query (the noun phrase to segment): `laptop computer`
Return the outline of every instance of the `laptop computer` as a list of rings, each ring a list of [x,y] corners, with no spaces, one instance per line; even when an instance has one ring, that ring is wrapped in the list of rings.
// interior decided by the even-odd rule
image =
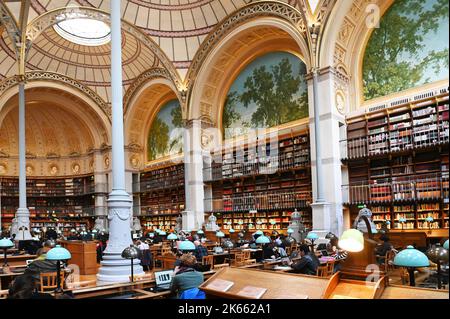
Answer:
[[[158,271],[154,273],[155,275],[156,286],[153,291],[158,292],[165,291],[169,290],[173,275],[173,270],[166,270],[164,271]]]

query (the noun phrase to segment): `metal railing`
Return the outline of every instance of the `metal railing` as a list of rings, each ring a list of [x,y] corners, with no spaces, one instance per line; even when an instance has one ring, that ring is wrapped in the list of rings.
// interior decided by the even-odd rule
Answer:
[[[304,208],[308,206],[312,198],[312,191],[303,191],[301,192],[286,192],[276,193],[254,194],[250,193],[242,196],[224,196],[221,198],[211,198],[205,199],[205,207],[210,207],[212,211],[242,211],[259,210],[282,209]]]
[[[373,203],[400,201],[420,200],[448,198],[449,194],[449,175],[447,171],[443,173],[428,174],[390,178],[384,179],[380,181],[366,181],[354,183],[342,186],[343,198],[344,203],[350,204]]]

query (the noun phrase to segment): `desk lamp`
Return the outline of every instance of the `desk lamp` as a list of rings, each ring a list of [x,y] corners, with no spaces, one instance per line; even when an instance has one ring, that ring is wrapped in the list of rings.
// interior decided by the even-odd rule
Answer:
[[[235,230],[232,228],[230,228],[229,231],[230,235],[232,233],[235,233]]]
[[[181,241],[178,246],[178,249],[184,253],[190,252],[195,250],[196,249],[195,244],[188,240],[183,240],[185,241]]]
[[[163,231],[159,231],[159,235],[161,236],[165,236],[168,234],[166,232],[162,230]]]
[[[134,282],[133,261],[133,259],[137,259],[136,258],[140,259],[142,254],[140,249],[132,245],[128,246],[130,247],[125,248],[122,252],[121,257],[126,259],[130,259],[131,261],[131,282]]]
[[[395,257],[393,263],[396,266],[402,267],[406,267],[408,271],[410,278],[410,286],[415,286],[414,269],[418,267],[427,267],[430,265],[427,256],[423,253],[418,250],[414,249],[414,247],[410,245],[405,249],[398,253]]]
[[[292,228],[288,228],[287,231],[289,237],[291,237],[292,233],[294,233],[294,230]]]
[[[404,225],[406,222],[406,218],[402,217],[400,217],[398,221],[401,223],[402,227],[402,232],[404,229]]]
[[[426,252],[426,256],[433,262],[437,264],[437,275],[438,289],[442,289],[441,280],[441,263],[447,263],[449,259],[449,255],[448,250],[440,246],[440,244],[436,244],[435,246],[431,248]]]
[[[433,217],[429,216],[425,219],[428,224],[429,232],[431,232],[432,224],[434,220]]]
[[[318,239],[319,237],[316,233],[312,232],[309,232],[306,237],[306,238],[310,240],[312,244],[311,245],[311,250],[314,254],[314,241]]]
[[[197,232],[197,233],[200,237],[201,239],[203,237],[204,233],[205,232],[201,229],[200,228]]]
[[[225,238],[225,234],[221,231],[219,229],[216,233],[216,237],[220,238],[219,239],[219,245],[221,245],[221,240],[224,236]]]
[[[56,245],[56,246],[48,251],[46,255],[46,259],[48,260],[52,260],[57,262],[57,287],[55,291],[55,292],[59,293],[63,291],[61,287],[60,266],[60,261],[65,261],[71,259],[71,254],[68,250],[64,248],[59,245]]]
[[[7,249],[10,248],[14,247],[14,244],[10,239],[4,238],[0,240],[0,248],[4,250],[4,262],[3,267],[8,267],[7,258]]]
[[[170,233],[167,237],[167,239],[171,241],[171,246],[173,252],[174,247],[174,243],[178,238],[178,236],[176,234],[172,233]]]
[[[271,242],[270,238],[264,235],[262,235],[258,237],[255,242],[257,243],[255,244],[260,244],[262,249],[263,245],[267,244]]]
[[[444,244],[443,247],[448,250],[449,250],[449,240],[447,239]]]
[[[226,249],[227,249],[228,253],[228,259],[230,263],[231,266],[231,250],[234,246],[233,242],[229,239],[225,239],[223,242],[222,247]]]

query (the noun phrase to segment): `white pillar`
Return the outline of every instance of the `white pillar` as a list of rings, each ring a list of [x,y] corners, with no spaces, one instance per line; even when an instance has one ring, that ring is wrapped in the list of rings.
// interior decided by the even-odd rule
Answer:
[[[30,214],[27,207],[26,194],[26,152],[25,129],[25,85],[22,80],[19,84],[19,207],[16,212],[15,225],[12,225],[12,233],[16,235],[15,240],[28,240],[32,238],[30,232],[30,222],[29,218]]]
[[[185,127],[184,140],[185,181],[185,186],[186,208],[182,215],[183,219],[182,224],[183,229],[189,230],[200,229],[204,222],[204,194],[203,171],[203,161],[201,141],[201,120],[190,120]]]
[[[122,83],[121,24],[121,0],[111,0],[111,81],[112,103],[112,176],[113,185],[108,200],[109,242],[104,252],[103,260],[97,276],[97,281],[116,282],[121,282],[128,281],[131,274],[131,270],[130,261],[122,258],[121,254],[124,249],[132,244],[131,235],[130,220],[132,217],[132,199],[125,189],[125,168],[124,145],[123,108]],[[134,274],[139,275],[144,273],[139,260],[134,260]]]
[[[310,93],[312,90],[314,101],[311,103],[314,108],[314,119],[310,119],[311,136],[313,188],[314,202],[311,206],[313,211],[313,230],[319,234],[322,238],[330,231],[339,236],[343,230],[342,193],[341,189],[342,183],[342,177],[340,155],[340,123],[345,123],[345,117],[338,112],[336,105],[335,82],[338,81],[333,69],[329,68],[320,70],[318,74],[312,76],[312,81],[309,81]]]

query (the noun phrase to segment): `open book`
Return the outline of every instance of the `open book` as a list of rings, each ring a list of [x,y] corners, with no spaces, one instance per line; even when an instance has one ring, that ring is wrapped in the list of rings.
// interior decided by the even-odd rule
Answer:
[[[267,290],[266,288],[263,288],[251,286],[246,286],[240,290],[237,294],[237,295],[246,297],[254,299],[260,299],[262,296]]]
[[[234,285],[234,282],[229,281],[220,279],[215,279],[206,286],[206,288],[218,291],[220,291],[224,292]]]

